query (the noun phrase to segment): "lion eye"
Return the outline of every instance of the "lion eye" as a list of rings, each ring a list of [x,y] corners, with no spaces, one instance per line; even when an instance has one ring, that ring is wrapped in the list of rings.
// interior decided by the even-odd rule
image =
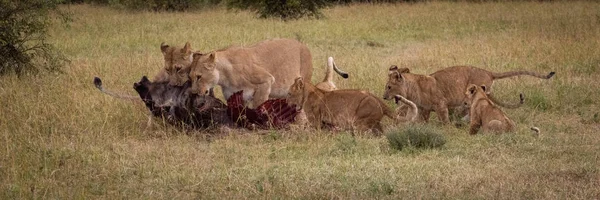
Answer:
[[[201,79],[201,75],[198,75],[197,78],[198,80]]]
[[[389,90],[391,90],[391,86],[388,85],[387,88]]]

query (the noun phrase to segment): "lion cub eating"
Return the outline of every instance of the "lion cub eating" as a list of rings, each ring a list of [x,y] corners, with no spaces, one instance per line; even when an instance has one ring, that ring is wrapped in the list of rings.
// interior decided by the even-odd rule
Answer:
[[[380,122],[384,115],[392,119],[395,119],[394,113],[390,109],[383,101],[366,91],[348,89],[329,91],[324,91],[315,87],[309,80],[305,81],[303,77],[298,77],[290,88],[287,100],[291,104],[295,104],[299,110],[304,110],[307,116],[308,120],[315,128],[320,129],[323,125],[337,127],[345,129],[370,130],[378,134],[382,133],[383,129]]]
[[[469,134],[476,134],[482,126],[484,132],[493,132],[498,133],[507,132],[511,132],[515,130],[515,124],[512,120],[507,117],[505,113],[501,110],[490,100],[486,94],[487,87],[484,85],[478,86],[474,84],[470,84],[467,89],[465,93],[467,102],[465,103],[470,104],[470,127]]]

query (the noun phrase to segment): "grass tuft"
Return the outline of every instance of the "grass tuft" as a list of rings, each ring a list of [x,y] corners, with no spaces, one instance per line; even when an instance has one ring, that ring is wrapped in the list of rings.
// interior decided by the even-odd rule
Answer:
[[[437,148],[442,146],[447,142],[441,130],[434,128],[430,126],[420,125],[412,125],[404,129],[398,130],[393,130],[386,134],[386,137],[388,141],[390,146],[394,149],[401,151],[407,148],[413,148],[422,149]]]

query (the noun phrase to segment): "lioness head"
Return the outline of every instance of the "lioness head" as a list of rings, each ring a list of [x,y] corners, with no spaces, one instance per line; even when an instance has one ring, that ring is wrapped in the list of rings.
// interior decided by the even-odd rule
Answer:
[[[302,106],[305,100],[305,91],[304,93],[305,88],[305,84],[303,78],[304,77],[299,77],[297,78],[296,78],[294,83],[291,86],[288,92],[287,101],[290,104],[296,105],[296,107],[298,110],[302,109]]]
[[[192,62],[192,51],[191,46],[188,41],[183,48],[173,47],[162,43],[160,47],[164,57],[164,68],[168,75],[169,85],[174,86],[172,85],[181,86],[188,80],[188,76],[190,65]]]
[[[189,78],[192,83],[192,87],[191,92],[194,94],[208,94],[210,88],[214,87],[218,82],[219,78],[219,74],[216,68],[217,55],[214,52],[209,54],[193,53],[193,60],[189,74]]]
[[[383,98],[387,100],[391,100],[395,95],[399,95],[406,96],[406,87],[404,77],[402,76],[402,72],[395,70],[390,69],[390,71],[388,75],[388,81],[386,84],[385,88],[385,92]],[[406,69],[407,72],[409,68],[403,68],[401,69]]]

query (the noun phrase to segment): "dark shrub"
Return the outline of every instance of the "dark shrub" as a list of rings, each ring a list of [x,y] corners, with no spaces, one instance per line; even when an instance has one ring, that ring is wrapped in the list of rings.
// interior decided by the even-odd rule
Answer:
[[[18,1],[2,0],[0,2],[0,75],[4,75],[10,73],[15,73],[19,75],[26,73],[35,73],[41,70],[52,71],[59,71],[67,60],[62,54],[46,41],[47,30],[52,21],[50,17],[53,14],[64,20],[69,20],[68,15],[58,10],[59,0],[22,0]]]
[[[320,9],[325,7],[329,4],[327,0],[230,0],[227,5],[231,8],[250,10],[254,11],[262,18],[267,18],[271,17],[280,18],[284,20],[295,19],[303,17],[313,17],[318,18],[322,16]]]
[[[165,11],[184,11],[198,9],[213,6],[219,4],[222,0],[119,0],[118,3],[130,9],[135,10]],[[117,4],[117,2],[110,2],[113,4]]]

